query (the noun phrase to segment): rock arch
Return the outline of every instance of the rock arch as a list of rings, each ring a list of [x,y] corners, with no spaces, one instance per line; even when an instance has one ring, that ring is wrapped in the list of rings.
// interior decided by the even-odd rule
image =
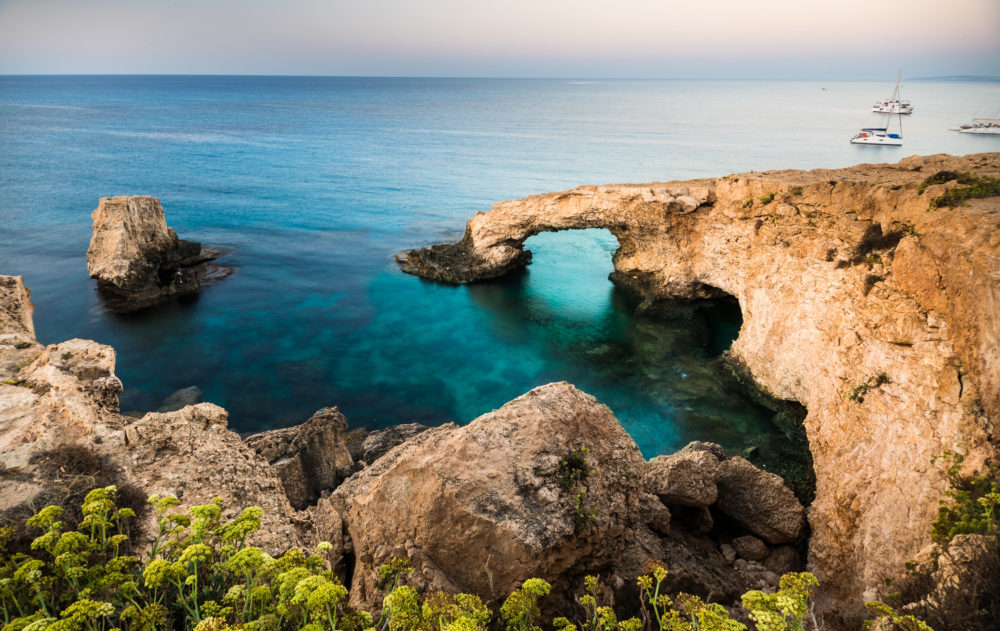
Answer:
[[[944,170],[1000,176],[1000,154],[913,157],[894,165],[864,165],[841,170],[778,171],[682,182],[593,186],[502,202],[469,220],[462,241],[398,254],[403,271],[444,282],[463,283],[502,275],[531,262],[523,240],[542,231],[606,227],[619,241],[612,280],[650,302],[668,298],[695,298],[716,287],[738,299],[745,319],[730,353],[761,388],[776,398],[797,401],[808,408],[805,424],[817,478],[816,498],[810,509],[810,564],[840,609],[857,612],[863,599],[929,542],[929,527],[946,486],[945,474],[931,459],[949,448],[963,452],[969,469],[981,467],[997,454],[989,418],[1000,418],[1000,282],[1000,236],[993,228],[1000,220],[996,200],[977,200],[964,207],[928,212],[928,200],[945,187],[918,188],[930,174]]]

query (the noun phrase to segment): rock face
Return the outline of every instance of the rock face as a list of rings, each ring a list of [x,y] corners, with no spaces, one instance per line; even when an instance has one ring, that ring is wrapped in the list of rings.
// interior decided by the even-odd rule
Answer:
[[[174,231],[167,226],[163,209],[158,198],[147,196],[120,196],[101,199],[93,214],[93,232],[87,255],[88,271],[91,277],[97,279],[98,287],[111,309],[124,312],[137,310],[162,301],[172,296],[195,293],[206,283],[229,274],[233,270],[208,263],[218,257],[218,253],[202,250],[200,243],[178,239]]]
[[[336,488],[353,470],[353,461],[345,443],[345,433],[347,429],[347,419],[335,407],[318,410],[305,424],[279,430],[274,430],[249,436],[245,440],[246,444],[269,463],[277,472],[292,506],[301,510],[316,502],[322,494]]]
[[[571,568],[596,567],[618,557],[640,523],[639,482],[644,462],[634,442],[607,408],[567,383],[541,386],[461,428],[447,425],[426,431],[397,447],[343,484],[328,500],[341,516],[354,548],[356,560],[351,594],[356,604],[377,605],[383,596],[374,584],[375,569],[395,556],[408,557],[414,566],[413,581],[428,589],[477,593],[494,602],[508,594],[524,577],[537,576],[555,580]],[[573,451],[589,447],[585,460],[590,473],[574,483],[562,464]]]
[[[369,464],[373,463],[394,447],[427,430],[429,427],[416,423],[408,423],[393,426],[382,430],[377,430],[368,434],[361,446],[360,459],[364,462]]]
[[[642,298],[644,308],[662,300],[729,294],[739,300],[744,322],[729,357],[776,398],[797,401],[809,409],[805,424],[817,480],[816,498],[810,507],[810,564],[833,599],[829,606],[857,613],[864,593],[903,571],[903,564],[929,542],[929,525],[946,488],[946,475],[931,459],[948,449],[963,452],[970,472],[996,456],[994,419],[1000,418],[1000,212],[997,199],[972,199],[961,207],[929,210],[929,201],[957,183],[920,185],[940,170],[1000,177],[1000,154],[912,157],[893,165],[863,165],[841,170],[783,171],[731,175],[723,178],[636,185],[589,186],[501,203],[469,220],[461,243],[409,251],[398,256],[404,271],[450,282],[468,282],[501,274],[528,263],[523,241],[537,232],[606,227],[619,241],[611,280]]]

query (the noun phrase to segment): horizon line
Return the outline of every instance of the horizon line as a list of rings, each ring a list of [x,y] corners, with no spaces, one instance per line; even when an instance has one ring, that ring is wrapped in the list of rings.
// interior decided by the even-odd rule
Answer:
[[[568,81],[763,81],[854,82],[878,82],[882,79],[859,78],[855,79],[845,79],[754,77],[648,77],[556,76],[534,77],[508,75],[496,76],[447,75],[399,75],[305,74],[204,73],[98,73],[0,73],[0,77],[186,77],[224,78],[235,77],[260,78],[328,78],[351,79],[432,79],[479,80]],[[940,75],[911,77],[904,78],[905,81],[963,81],[1000,82],[1000,76],[990,75]]]

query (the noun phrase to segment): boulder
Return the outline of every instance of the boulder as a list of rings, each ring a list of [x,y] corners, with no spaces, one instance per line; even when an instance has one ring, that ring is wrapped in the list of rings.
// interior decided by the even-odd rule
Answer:
[[[737,537],[732,540],[731,544],[737,555],[742,558],[752,561],[762,561],[768,556],[770,552],[766,545],[759,538],[749,535]]]
[[[314,503],[321,495],[335,489],[353,470],[353,461],[345,443],[347,420],[336,407],[320,409],[304,424],[284,429],[274,430],[248,436],[245,440],[246,444],[269,463],[276,471],[283,484],[285,492],[292,506],[301,510]]]
[[[528,576],[554,581],[569,571],[585,571],[612,564],[643,527],[640,478],[644,463],[637,447],[608,408],[566,382],[543,385],[462,427],[447,425],[430,429],[399,445],[341,485],[328,500],[339,511],[353,545],[355,560],[351,596],[355,606],[376,607],[384,596],[375,585],[375,569],[395,556],[408,558],[415,569],[409,581],[421,589],[474,593],[495,605]],[[316,531],[316,538],[334,540],[343,533]]]
[[[715,506],[751,532],[772,544],[790,543],[796,540],[803,526],[805,510],[780,476],[760,470],[742,457],[732,457],[720,463],[717,479],[718,497]]]
[[[429,427],[416,423],[407,423],[393,426],[383,430],[372,431],[365,438],[361,447],[360,460],[368,464],[373,463],[394,447],[427,430]]]
[[[250,537],[250,542],[271,554],[279,554],[290,547],[303,544],[300,532],[301,524],[284,493],[282,484],[273,468],[242,441],[238,435],[227,428],[228,414],[222,407],[209,403],[202,403],[168,413],[151,413],[104,437],[102,444],[128,473],[133,482],[148,494],[173,495],[182,500],[182,507],[209,503],[216,495],[225,499],[223,518],[231,519],[247,506],[258,506],[263,510],[261,530]]]
[[[176,233],[167,226],[163,209],[158,198],[147,196],[120,196],[101,199],[93,214],[93,232],[87,255],[88,274],[96,280],[109,309],[126,312],[144,308],[173,296],[196,293],[206,282],[228,275],[233,269],[207,264],[220,254],[202,249],[200,243],[178,239]]]
[[[764,561],[764,564],[768,570],[777,574],[782,575],[790,572],[801,571],[803,565],[799,555],[793,546],[787,545],[782,545],[773,549]]]
[[[706,507],[715,502],[718,494],[715,482],[715,478],[719,470],[719,458],[710,451],[697,449],[686,449],[674,454],[654,457],[648,464],[644,478],[647,491],[657,495],[666,505],[679,505],[701,507]]]

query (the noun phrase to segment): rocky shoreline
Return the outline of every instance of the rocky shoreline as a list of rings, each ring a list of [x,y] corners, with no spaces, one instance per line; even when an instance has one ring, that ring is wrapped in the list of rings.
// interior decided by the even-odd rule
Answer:
[[[815,501],[804,507],[783,480],[710,443],[693,443],[674,454],[645,461],[610,409],[566,382],[540,386],[464,426],[401,426],[362,437],[348,434],[348,421],[335,407],[325,408],[299,426],[242,437],[228,429],[226,410],[207,402],[132,417],[120,414],[114,348],[79,339],[44,346],[35,339],[29,290],[19,276],[0,276],[0,519],[19,516],[79,479],[117,485],[129,496],[175,495],[184,508],[224,496],[228,518],[245,505],[264,509],[254,543],[270,553],[330,541],[334,570],[350,588],[352,605],[374,611],[382,604],[373,569],[397,556],[410,560],[414,587],[477,594],[492,607],[529,575],[552,582],[554,594],[572,594],[584,574],[599,574],[617,595],[627,596],[647,560],[662,560],[671,568],[666,590],[684,590],[728,605],[747,589],[775,589],[780,573],[807,568],[818,575],[830,627],[842,628],[857,620],[865,600],[929,545],[929,525],[947,486],[946,471],[931,459],[949,449],[963,453],[970,474],[996,461],[1000,382],[996,359],[1000,331],[1000,200],[994,197],[929,212],[928,199],[956,186],[954,181],[926,184],[940,171],[1000,176],[1000,153],[962,157],[933,156],[839,170],[764,172],[685,182],[587,187],[501,203],[471,219],[461,243],[401,253],[403,270],[446,282],[470,282],[507,273],[531,261],[523,241],[541,231],[599,227],[609,229],[619,240],[612,279],[638,296],[641,309],[654,309],[665,300],[734,296],[743,312],[743,326],[728,359],[771,396],[806,408],[804,424],[817,480]],[[144,306],[189,291],[205,262],[200,249],[175,238],[156,198],[105,198],[97,210],[88,268],[102,282],[128,293],[127,304]],[[139,510],[142,541],[154,533],[154,516]]]

